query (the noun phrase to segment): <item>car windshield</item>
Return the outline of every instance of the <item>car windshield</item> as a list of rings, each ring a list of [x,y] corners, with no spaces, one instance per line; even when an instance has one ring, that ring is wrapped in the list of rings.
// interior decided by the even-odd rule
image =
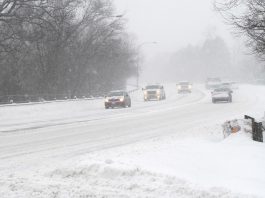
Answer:
[[[145,89],[160,89],[160,86],[158,85],[150,85],[145,87],[147,88]]]
[[[183,85],[189,85],[191,83],[187,82],[181,82],[178,84]]]
[[[116,91],[118,92],[112,92],[108,94],[108,97],[119,96],[123,96],[124,94],[124,92],[120,91]]]
[[[222,83],[221,86],[230,87],[231,85],[231,83]]]

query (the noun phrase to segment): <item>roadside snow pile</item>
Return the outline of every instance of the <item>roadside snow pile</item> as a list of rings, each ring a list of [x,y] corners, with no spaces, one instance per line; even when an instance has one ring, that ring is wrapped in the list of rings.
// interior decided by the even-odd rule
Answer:
[[[90,177],[94,178],[95,183],[90,183],[97,186],[103,183],[111,189],[115,189],[118,195],[125,195],[125,197],[231,197],[262,197],[265,193],[265,171],[264,173],[265,159],[264,155],[265,149],[265,145],[254,142],[249,138],[249,134],[243,132],[233,133],[223,141],[221,128],[214,129],[219,132],[219,136],[213,132],[214,138],[205,138],[198,136],[192,138],[188,137],[181,138],[173,136],[145,141],[140,143],[102,151],[89,154],[76,160],[78,166],[85,167],[93,161],[98,165],[91,165],[95,169],[91,173],[91,168],[82,168],[77,173],[67,169],[66,174],[57,170],[51,175],[66,179],[75,174],[80,181]],[[197,127],[186,132],[192,134],[199,134],[207,128],[203,127]],[[137,186],[132,190],[128,191],[128,185]],[[213,128],[208,127],[209,134],[212,134]],[[170,186],[166,181],[170,180]],[[103,165],[99,162],[106,162]],[[80,174],[84,171],[84,175]],[[106,189],[100,192],[105,192]]]
[[[163,174],[159,174],[144,170],[138,167],[125,165],[107,161],[100,163],[96,163],[79,166],[75,166],[70,168],[63,168],[57,169],[48,173],[44,174],[42,178],[20,178],[15,181],[11,177],[4,182],[0,182],[3,190],[0,190],[0,198],[32,198],[54,197],[61,198],[74,198],[89,197],[100,198],[104,197],[109,198],[140,197],[138,198],[157,197],[169,198],[173,197],[190,198],[234,198],[238,197],[245,198],[254,198],[254,196],[249,196],[240,194],[236,194],[226,189],[217,187],[209,188],[204,188],[190,183],[182,179],[177,179],[176,177]]]
[[[60,197],[80,197],[84,196],[89,197],[160,197],[167,198],[175,197],[192,198],[196,197],[207,198],[252,197],[239,194],[232,194],[229,190],[221,188],[212,188],[208,189],[193,185],[184,180],[171,176],[149,172],[137,167],[120,164],[116,164],[112,162],[109,164],[108,159],[105,163],[101,163],[78,167],[70,169],[61,169],[53,171],[50,176],[55,181],[57,180],[66,184],[72,184],[67,188],[63,188],[64,190]]]
[[[240,132],[242,133],[246,133],[251,137],[252,130],[251,125],[251,120],[241,119],[233,119],[235,120],[230,120],[225,122],[222,126],[223,126],[223,132],[224,138],[225,138],[232,134],[232,133],[236,133]]]
[[[255,120],[255,123],[262,123],[263,130],[262,128],[263,134],[259,135],[261,133],[253,133],[252,124],[252,123],[251,119],[236,119],[227,121],[222,125],[224,138],[226,138],[230,135],[234,133],[245,133],[249,138],[250,139],[261,142],[264,141],[263,138],[264,136],[265,138],[265,118],[260,118],[262,119]],[[257,126],[256,124],[255,127]],[[257,128],[256,130],[258,130]]]
[[[65,160],[55,165],[52,161],[43,161],[41,167],[37,167],[26,171],[18,171],[12,174],[1,175],[0,182],[0,198],[48,198],[52,197],[63,198],[82,198],[80,197],[107,198],[135,198],[158,197],[169,198],[173,197],[190,198],[246,198],[263,197],[265,193],[265,173],[264,169],[265,163],[265,145],[260,143],[253,142],[246,133],[241,132],[232,134],[223,141],[222,130],[219,125],[211,126],[198,126],[182,132],[187,135],[181,138],[179,134],[165,137],[154,138],[129,145],[94,152],[84,155]]]

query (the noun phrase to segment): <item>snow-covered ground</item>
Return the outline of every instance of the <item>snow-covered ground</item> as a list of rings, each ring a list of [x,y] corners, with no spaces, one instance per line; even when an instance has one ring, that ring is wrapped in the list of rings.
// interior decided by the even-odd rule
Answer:
[[[260,119],[264,114],[265,94],[265,86],[241,85],[234,93],[233,103],[226,103],[212,104],[209,91],[205,90],[202,85],[195,85],[193,93],[180,95],[176,93],[175,85],[169,83],[166,87],[167,100],[161,101],[143,102],[141,91],[132,94],[132,108],[104,110],[103,100],[68,101],[64,102],[19,106],[5,106],[0,108],[0,197],[63,197],[211,197],[265,197],[265,143],[252,142],[248,134],[240,133],[234,134],[223,140],[221,124],[228,119],[242,118],[245,113]]]

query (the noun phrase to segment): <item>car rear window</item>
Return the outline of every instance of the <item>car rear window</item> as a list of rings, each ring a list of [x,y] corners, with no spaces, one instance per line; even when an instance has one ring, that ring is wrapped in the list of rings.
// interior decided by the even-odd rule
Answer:
[[[179,82],[180,85],[189,85],[191,83],[187,82]]]
[[[229,89],[223,88],[218,88],[220,89],[215,89],[214,92],[222,92],[231,91]]]

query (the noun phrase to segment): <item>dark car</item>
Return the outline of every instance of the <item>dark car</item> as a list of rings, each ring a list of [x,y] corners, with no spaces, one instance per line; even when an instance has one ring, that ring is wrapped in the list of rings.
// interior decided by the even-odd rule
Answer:
[[[119,91],[113,91],[108,94],[105,98],[105,107],[106,109],[111,108],[118,107],[122,107],[126,108],[127,107],[131,107],[131,99],[129,95],[126,91],[121,91],[117,90]]]
[[[218,89],[214,89],[214,91],[212,93],[212,102],[215,103],[219,101],[233,102],[232,101],[232,95],[233,91],[231,89],[227,88],[216,88]]]

